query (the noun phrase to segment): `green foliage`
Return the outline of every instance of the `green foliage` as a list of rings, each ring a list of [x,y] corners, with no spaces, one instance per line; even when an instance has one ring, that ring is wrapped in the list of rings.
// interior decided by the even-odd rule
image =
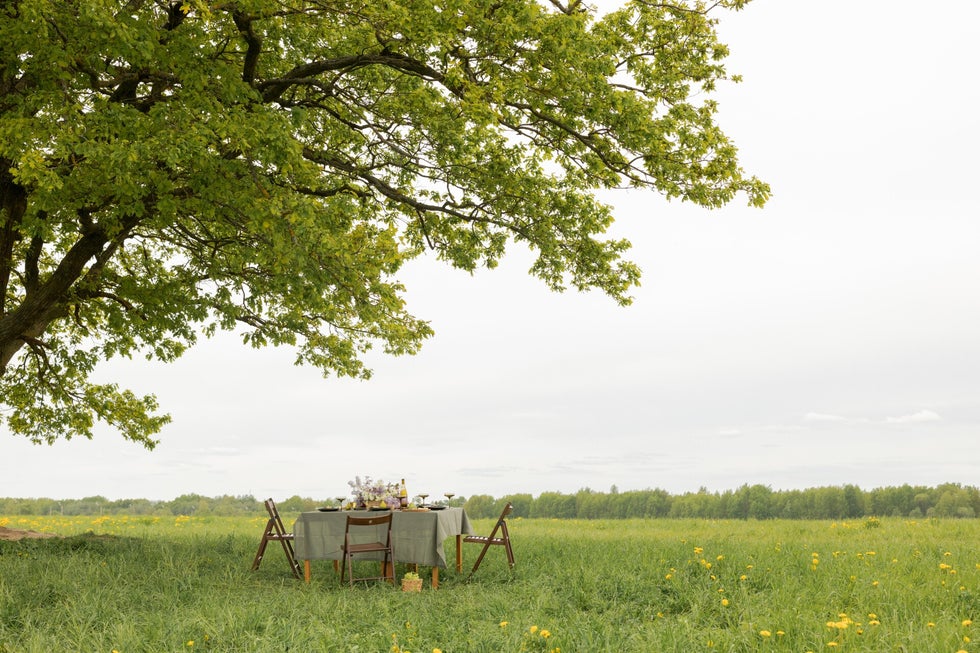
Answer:
[[[7,429],[41,443],[91,433],[98,419],[148,447],[169,418],[159,414],[155,399],[89,380],[99,360],[140,355],[169,362],[218,329],[239,329],[246,345],[294,347],[297,361],[336,374],[367,378],[361,355],[376,345],[393,355],[415,353],[432,332],[426,321],[408,313],[397,274],[405,261],[428,251],[456,268],[494,267],[513,242],[537,255],[530,271],[554,290],[598,288],[625,305],[640,276],[636,265],[623,258],[629,242],[602,238],[614,217],[593,195],[597,189],[631,185],[714,208],[742,193],[757,207],[769,196],[768,186],[741,171],[733,144],[716,125],[711,91],[728,77],[714,19],[700,0],[669,5],[636,1],[600,19],[584,3],[454,1],[393,3],[238,0],[233,2],[16,0],[0,4],[0,411]],[[738,10],[743,0],[713,4]]]
[[[633,519],[641,518],[716,519],[798,519],[862,520],[873,525],[879,517],[909,517],[973,518],[980,513],[980,488],[950,483],[933,487],[905,485],[864,490],[852,485],[776,491],[761,485],[744,485],[737,489],[718,492],[699,491],[673,495],[662,489],[602,492],[584,489],[572,495],[546,491],[535,497],[528,493],[511,494],[498,498],[484,494],[453,498],[453,504],[463,506],[473,519],[496,518],[508,501],[514,505],[511,519],[531,517],[550,519]],[[50,498],[0,498],[0,515],[127,515],[184,516],[265,514],[263,503],[251,495],[207,497],[190,493],[168,501],[140,499],[109,500],[102,496],[57,500]],[[297,513],[336,503],[335,499],[294,496],[276,501],[281,513]]]
[[[520,651],[788,651],[974,651],[980,619],[978,538],[980,521],[882,519],[879,528],[825,521],[623,520],[512,520],[509,524],[518,566],[509,570],[501,551],[491,551],[472,580],[450,568],[440,571],[440,589],[409,595],[381,582],[348,589],[326,561],[314,561],[311,585],[292,579],[281,550],[269,549],[258,572],[248,570],[266,519],[262,517],[68,518],[0,519],[2,525],[66,534],[64,539],[0,541],[0,651],[27,653],[54,651],[352,651],[516,653]],[[463,561],[472,563],[480,547],[467,544]],[[476,531],[489,532],[491,520],[475,522]],[[410,570],[398,564],[398,577]]]

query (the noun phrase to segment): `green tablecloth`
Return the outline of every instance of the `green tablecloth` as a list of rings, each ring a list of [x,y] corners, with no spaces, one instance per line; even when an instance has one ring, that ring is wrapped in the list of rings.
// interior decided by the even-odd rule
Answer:
[[[474,533],[463,508],[449,508],[444,510],[424,512],[395,512],[392,523],[392,545],[396,561],[443,568],[447,566],[443,544],[444,540],[451,536]],[[317,512],[302,512],[294,525],[294,546],[296,558],[302,560],[339,560],[343,558],[342,549],[347,515],[364,516],[385,514],[381,512]],[[371,528],[358,528],[355,542],[382,541],[384,529],[379,527],[379,533],[371,533]],[[384,556],[378,555],[379,561]]]

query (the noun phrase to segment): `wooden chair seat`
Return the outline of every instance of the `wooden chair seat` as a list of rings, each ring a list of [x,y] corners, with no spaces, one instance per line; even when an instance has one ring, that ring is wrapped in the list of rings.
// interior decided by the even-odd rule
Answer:
[[[292,543],[295,534],[286,531],[274,501],[270,498],[263,502],[270,517],[266,524],[258,549],[251,568],[253,571],[258,569],[264,556],[267,545],[270,541],[277,541],[281,544],[294,577],[301,579],[303,575],[299,564],[296,559]]]

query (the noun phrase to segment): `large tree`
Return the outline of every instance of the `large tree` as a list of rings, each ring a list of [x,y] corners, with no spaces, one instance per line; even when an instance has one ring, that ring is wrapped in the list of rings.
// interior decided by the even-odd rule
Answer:
[[[406,311],[396,273],[405,261],[427,252],[465,271],[496,264],[511,242],[523,243],[537,255],[530,272],[553,288],[598,288],[625,304],[640,274],[624,257],[628,242],[602,238],[613,215],[594,195],[599,188],[641,187],[714,208],[742,192],[754,206],[767,200],[768,187],[742,171],[733,145],[715,123],[716,105],[709,97],[718,82],[729,79],[711,8],[740,9],[746,0],[656,2],[639,0],[604,16],[573,0],[301,0],[0,0],[0,425],[38,442],[91,434],[98,419],[148,447],[167,420],[154,399],[90,379],[99,360],[139,354],[168,362],[217,329],[240,329],[248,345],[294,345],[298,360],[341,375],[368,377],[360,356],[375,343],[391,354],[414,353],[431,333],[427,323]]]

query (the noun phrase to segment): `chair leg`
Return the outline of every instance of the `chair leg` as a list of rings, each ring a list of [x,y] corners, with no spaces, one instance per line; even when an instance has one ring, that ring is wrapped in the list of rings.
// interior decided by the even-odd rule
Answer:
[[[268,540],[264,535],[261,541],[257,552],[250,570],[254,571],[258,569],[262,560],[268,541]]]
[[[506,522],[502,522],[502,532],[509,565],[512,569],[515,565],[515,561],[512,549]]]
[[[470,575],[476,572],[488,550],[492,543],[488,540],[485,544],[478,557],[470,573]]]
[[[352,587],[354,586],[354,579],[352,563],[352,556],[348,554],[345,554],[345,565],[347,573],[349,586]],[[343,571],[341,581],[343,584]]]
[[[256,555],[253,561],[252,570],[257,570],[259,567],[265,552],[267,544],[269,540],[269,536],[273,529],[274,521],[273,519],[269,519],[266,526]]]
[[[281,543],[292,572],[297,579],[302,579],[302,574],[300,570],[300,566],[296,560],[293,548],[291,542],[286,539],[280,539]]]

